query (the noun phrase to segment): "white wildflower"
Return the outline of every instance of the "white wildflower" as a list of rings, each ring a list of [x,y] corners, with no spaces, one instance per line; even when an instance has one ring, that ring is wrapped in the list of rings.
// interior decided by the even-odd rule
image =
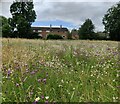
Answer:
[[[36,102],[40,100],[40,98],[38,96],[35,100]]]
[[[49,96],[44,97],[47,99],[45,100],[49,99]]]

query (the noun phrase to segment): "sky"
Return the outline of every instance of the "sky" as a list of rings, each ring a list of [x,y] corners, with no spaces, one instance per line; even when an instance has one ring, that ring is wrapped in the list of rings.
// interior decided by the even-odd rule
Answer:
[[[90,18],[95,26],[95,31],[103,31],[104,29],[104,27],[102,23],[102,19],[109,8],[118,2],[120,0],[57,0],[57,3],[56,0],[33,0],[34,6],[34,10],[36,11],[37,17],[35,21],[32,25],[33,26],[50,26],[51,23],[53,27],[54,26],[58,26],[63,25],[61,26],[66,27],[71,30],[72,29],[77,29],[84,23],[86,19]],[[10,6],[13,2],[13,0],[0,0],[0,15],[2,15],[8,18],[11,17],[10,11],[9,10]],[[28,0],[23,0],[26,1]],[[19,1],[21,0],[17,0]]]

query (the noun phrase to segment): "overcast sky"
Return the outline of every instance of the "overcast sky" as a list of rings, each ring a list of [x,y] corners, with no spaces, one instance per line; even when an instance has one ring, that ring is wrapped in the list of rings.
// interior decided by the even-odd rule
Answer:
[[[85,19],[90,18],[93,22],[95,26],[97,31],[103,31],[104,29],[104,27],[102,23],[102,19],[104,15],[110,7],[120,0],[99,0],[95,2],[95,0],[69,0],[69,3],[68,0],[58,0],[55,2],[56,0],[33,0],[34,4],[34,8],[36,12],[37,16],[36,22],[33,24],[34,26],[45,25],[50,25],[48,24],[56,25],[60,25],[67,26],[69,29],[81,27],[79,26],[84,23]],[[0,15],[2,15],[6,17],[11,17],[11,15],[9,11],[10,6],[13,2],[13,0],[0,0],[0,11]]]

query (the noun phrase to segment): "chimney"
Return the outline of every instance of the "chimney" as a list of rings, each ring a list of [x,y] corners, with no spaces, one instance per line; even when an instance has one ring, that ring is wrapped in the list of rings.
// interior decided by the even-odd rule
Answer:
[[[52,29],[52,25],[50,23],[50,32]]]
[[[60,25],[60,29],[62,29],[62,25]]]
[[[50,23],[50,28],[52,28],[52,25]]]

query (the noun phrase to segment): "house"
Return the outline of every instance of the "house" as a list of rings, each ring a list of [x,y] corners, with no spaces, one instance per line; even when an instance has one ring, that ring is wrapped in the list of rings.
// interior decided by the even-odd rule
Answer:
[[[52,25],[48,26],[50,27],[32,27],[32,31],[38,33],[40,37],[41,36],[44,40],[45,39],[47,38],[47,35],[51,34],[55,34],[60,35],[64,38],[62,39],[67,39],[68,35],[68,29],[64,27],[63,28],[61,24],[60,27],[52,27]]]

